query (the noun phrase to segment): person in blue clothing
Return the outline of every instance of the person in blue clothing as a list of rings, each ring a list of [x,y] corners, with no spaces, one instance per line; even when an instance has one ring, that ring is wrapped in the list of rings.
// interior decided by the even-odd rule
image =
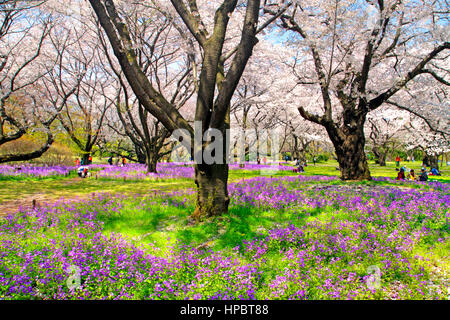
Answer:
[[[431,175],[435,175],[440,176],[441,175],[436,168],[433,167],[431,170]]]

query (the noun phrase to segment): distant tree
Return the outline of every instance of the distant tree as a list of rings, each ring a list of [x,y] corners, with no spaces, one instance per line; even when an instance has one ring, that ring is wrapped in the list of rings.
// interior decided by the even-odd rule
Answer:
[[[331,1],[298,0],[281,16],[279,26],[293,33],[289,44],[293,51],[292,57],[296,57],[291,64],[295,73],[297,85],[319,93],[322,102],[314,106],[314,111],[300,104],[298,110],[303,118],[323,126],[326,130],[334,146],[343,180],[354,180],[371,179],[364,148],[365,144],[364,126],[368,113],[401,96],[403,90],[409,86],[414,86],[422,79],[433,80],[437,83],[448,83],[448,71],[444,66],[449,63],[445,52],[450,48],[450,44],[446,38],[448,23],[447,9],[449,4],[445,1],[421,2],[414,1],[384,0],[360,2],[356,6],[354,1],[340,0]],[[280,6],[285,1],[271,1],[272,7],[265,7],[268,14],[276,15]]]
[[[44,76],[48,75],[63,57],[49,53],[43,54],[46,49],[49,36],[54,26],[51,16],[47,14],[41,14],[36,8],[46,1],[20,1],[6,0],[0,2],[0,146],[5,144],[14,142],[28,134],[42,132],[46,138],[42,146],[22,153],[8,153],[0,156],[0,163],[15,161],[22,161],[34,159],[40,156],[49,149],[54,140],[54,134],[51,129],[53,123],[64,102],[74,91],[68,90],[61,99],[52,97],[45,89]]]

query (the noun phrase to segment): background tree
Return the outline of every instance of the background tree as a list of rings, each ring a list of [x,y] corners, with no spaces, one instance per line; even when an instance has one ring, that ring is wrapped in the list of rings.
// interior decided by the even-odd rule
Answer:
[[[49,149],[54,140],[54,136],[51,127],[59,108],[58,101],[50,99],[50,107],[41,96],[39,92],[42,87],[41,78],[52,70],[54,64],[62,58],[51,54],[46,57],[41,53],[45,50],[46,41],[53,27],[52,18],[47,14],[37,14],[35,10],[45,1],[34,2],[5,0],[0,2],[0,146],[5,144],[14,142],[28,134],[39,132],[43,133],[45,142],[39,148],[21,153],[8,153],[0,156],[0,163],[12,161],[22,161],[37,158]]]
[[[399,138],[401,135],[406,133],[406,126],[410,121],[410,113],[390,109],[392,110],[377,110],[369,114],[367,119],[365,132],[368,137],[368,142],[375,157],[375,162],[381,166],[386,166],[386,156],[400,146],[401,142]]]
[[[367,1],[355,6],[353,1],[334,1],[332,5],[327,1],[306,1],[297,1],[281,18],[279,26],[293,33],[290,44],[298,54],[291,64],[296,73],[298,85],[308,87],[320,94],[321,103],[316,106],[314,111],[300,104],[298,110],[303,118],[323,126],[326,130],[334,146],[343,180],[364,179],[371,179],[364,148],[365,144],[364,126],[367,114],[391,100],[408,85],[414,85],[413,79],[426,76],[428,80],[437,80],[445,83],[448,73],[443,66],[448,60],[444,52],[450,48],[445,29],[449,25],[445,21],[446,1],[435,1],[431,3],[393,0],[389,1]],[[278,4],[273,3],[272,8],[266,8],[266,12],[275,15]]]

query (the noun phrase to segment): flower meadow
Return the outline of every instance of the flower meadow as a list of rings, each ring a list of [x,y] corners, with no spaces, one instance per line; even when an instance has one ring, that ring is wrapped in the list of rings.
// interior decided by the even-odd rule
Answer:
[[[97,178],[110,179],[145,180],[167,179],[188,178],[192,178],[194,175],[194,168],[188,163],[157,163],[157,173],[146,173],[147,168],[145,164],[128,164],[124,166],[105,166],[104,169],[97,173]]]
[[[67,176],[71,170],[77,169],[75,167],[61,166],[45,166],[23,165],[13,165],[15,166],[7,165],[0,165],[0,177],[38,177],[61,176]]]
[[[157,173],[146,173],[146,164],[128,164],[125,166],[105,166],[97,175],[97,177],[105,179],[116,179],[137,180],[141,180],[145,179],[149,180],[164,179],[179,179],[185,178],[190,179],[194,177],[194,170],[193,163],[172,162],[168,163],[158,163],[157,168]],[[239,164],[234,163],[229,165],[230,170],[265,171],[268,173],[280,171],[292,170],[293,167],[289,166],[275,165],[265,165],[253,163],[246,163],[244,167],[239,167]]]
[[[169,179],[190,179],[194,177],[194,172],[193,163],[172,162],[168,163],[157,163],[157,173],[146,173],[147,168],[145,164],[134,163],[123,166],[116,165],[94,164],[86,165],[91,171],[95,171],[95,177],[107,180],[116,180],[120,179],[131,180],[146,180]],[[27,164],[25,165],[0,165],[0,177],[31,178],[38,178],[64,176],[68,176],[71,171],[77,170],[77,166],[36,166]],[[230,170],[263,171],[270,172],[292,170],[292,166],[272,165],[265,165],[253,163],[246,163],[244,167],[239,167],[239,164],[234,163],[229,166]]]
[[[257,177],[229,184],[230,212],[219,219],[210,219],[193,228],[187,221],[194,208],[195,195],[193,190],[126,196],[95,194],[90,200],[66,201],[62,199],[54,204],[9,215],[0,221],[0,298],[7,299],[288,299],[447,299],[449,285],[449,219],[450,189],[448,184],[435,182],[422,183],[416,188],[398,188],[396,184],[390,186],[343,184],[333,177],[319,176],[291,176],[287,177]],[[113,222],[137,220],[143,218],[160,217],[165,223],[165,229],[156,224],[138,238],[115,231]],[[200,244],[187,236],[196,228],[204,233],[211,229]]]

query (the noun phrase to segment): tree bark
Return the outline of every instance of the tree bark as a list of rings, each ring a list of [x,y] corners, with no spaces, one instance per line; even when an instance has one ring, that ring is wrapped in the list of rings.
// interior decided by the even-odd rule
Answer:
[[[388,150],[386,149],[380,149],[376,147],[372,148],[372,150],[374,154],[376,159],[375,158],[375,163],[380,165],[381,166],[386,166],[386,160],[388,152]]]
[[[425,165],[426,166],[430,166],[430,168],[434,168],[439,169],[438,162],[438,156],[433,156],[425,154],[423,161],[423,162]]]
[[[84,165],[88,165],[89,163],[89,159],[90,153],[84,153],[82,157],[83,163]]]
[[[340,169],[342,180],[371,180],[371,178],[366,155],[364,151],[365,141],[364,133],[361,124],[356,130],[348,131],[341,130],[340,136],[331,130],[327,130],[335,148],[336,154]]]
[[[146,158],[147,169],[147,173],[157,173],[157,166],[158,158],[150,153],[149,153]]]
[[[208,217],[219,216],[227,212],[230,199],[228,193],[227,187],[228,173],[228,164],[213,164],[212,165],[200,164],[195,164],[195,183],[197,187],[197,203],[196,208],[192,216],[194,219],[198,221]]]
[[[385,151],[381,153],[379,159],[379,165],[382,166],[386,166],[386,161],[387,153],[389,152]]]

